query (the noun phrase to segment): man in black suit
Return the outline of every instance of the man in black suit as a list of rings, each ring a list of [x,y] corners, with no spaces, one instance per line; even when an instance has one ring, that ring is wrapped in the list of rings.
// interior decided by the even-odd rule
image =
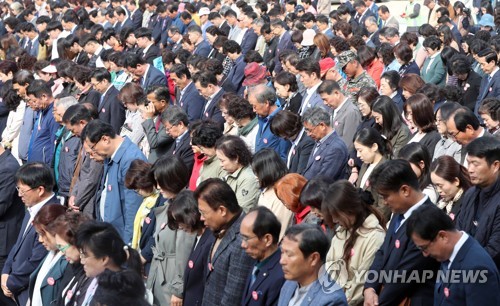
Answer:
[[[114,130],[119,132],[125,120],[125,106],[118,99],[119,91],[112,85],[110,73],[104,68],[98,68],[93,73],[91,77],[91,83],[95,90],[102,94],[100,100],[97,110],[98,112],[98,119],[110,124],[114,129]]]
[[[159,70],[152,65],[146,62],[140,55],[133,53],[128,53],[125,57],[124,66],[133,77],[143,89],[147,89],[149,87],[153,85],[161,85],[166,86],[167,82],[164,74]]]
[[[252,272],[248,277],[241,305],[273,305],[277,303],[279,298],[281,288],[285,280],[282,268],[280,264],[281,252],[278,246],[280,233],[282,225],[272,211],[264,206],[258,206],[248,212],[241,222],[240,233],[242,240],[241,246],[249,256],[256,260],[255,261]]]
[[[101,54],[103,53],[104,49],[103,47],[95,37],[89,34],[83,36],[80,40],[80,45],[83,46],[84,51],[91,56],[88,65],[90,68],[103,67],[105,67],[101,58]]]
[[[367,17],[364,23],[364,25],[367,30],[370,34],[369,38],[367,39],[372,42],[374,46],[378,48],[381,44],[379,37],[379,30],[376,18],[374,16],[371,16]]]
[[[417,208],[429,205],[435,205],[420,190],[418,180],[409,163],[404,160],[392,160],[379,165],[372,173],[369,180],[370,184],[384,200],[393,213],[384,242],[376,254],[370,270],[379,276],[382,271],[392,271],[392,279],[381,277],[374,277],[366,280],[364,292],[365,305],[398,305],[405,301],[409,301],[411,305],[424,306],[433,304],[433,293],[436,274],[439,264],[433,259],[423,256],[421,251],[407,235],[406,230],[407,223],[405,222]],[[432,277],[425,273],[432,271]],[[417,275],[413,279],[409,275]],[[394,277],[399,274],[399,278]]]
[[[490,48],[486,48],[477,54],[477,60],[486,75],[482,80],[474,111],[475,114],[482,123],[482,119],[479,115],[478,111],[482,101],[486,98],[491,97],[495,98],[500,96],[500,76],[498,64],[498,56],[496,52]]]
[[[222,115],[221,111],[218,106],[219,101],[224,93],[224,90],[218,86],[218,82],[216,77],[214,74],[207,71],[203,71],[203,72],[195,74],[193,78],[195,85],[199,92],[207,101],[204,107],[202,114],[202,119],[211,119],[220,124],[222,129],[225,121]]]
[[[19,168],[19,164],[9,151],[0,146],[0,177],[2,178],[0,181],[0,223],[2,226],[0,229],[0,234],[4,242],[5,243],[0,244],[0,270],[3,269],[4,264],[11,249],[15,243],[20,229],[25,212],[24,206],[20,198],[16,189],[16,182],[14,178],[16,172]]]
[[[167,110],[162,113],[162,122],[167,132],[175,141],[173,145],[165,155],[174,155],[179,157],[184,163],[191,173],[194,163],[194,153],[191,146],[191,136],[188,128],[189,122],[187,114],[179,106],[172,106],[167,108]]]
[[[354,20],[360,25],[358,26],[364,27],[365,25],[365,20],[370,16],[374,16],[373,12],[368,8],[363,0],[358,0],[354,2],[354,8],[356,11],[356,15],[355,13]]]
[[[137,41],[137,46],[143,50],[139,53],[144,60],[150,64],[153,64],[153,60],[161,56],[160,49],[154,44],[154,40],[152,40],[152,31],[147,28],[141,27],[134,32],[134,35]]]
[[[174,64],[170,70],[170,78],[173,82],[177,89],[177,93],[178,93],[176,105],[180,106],[187,114],[190,122],[201,119],[204,108],[206,101],[200,94],[196,88],[195,84],[191,79],[191,74],[189,70],[186,65],[182,64]]]

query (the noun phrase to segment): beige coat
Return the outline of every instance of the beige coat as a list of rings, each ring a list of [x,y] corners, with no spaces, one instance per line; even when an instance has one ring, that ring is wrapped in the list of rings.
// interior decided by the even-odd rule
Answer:
[[[331,246],[326,259],[326,268],[330,275],[345,292],[349,306],[359,305],[363,305],[363,291],[365,274],[370,268],[376,253],[382,244],[385,236],[385,232],[374,214],[370,214],[364,222],[362,227],[356,231],[359,235],[351,252],[351,258],[349,263],[349,267],[346,267],[343,257],[345,243],[350,234],[343,228],[339,227],[335,236],[333,237]]]
[[[270,209],[275,215],[281,224],[281,228],[279,240],[281,241],[285,233],[288,228],[292,223],[293,213],[285,207],[285,206],[279,199],[276,195],[274,188],[266,188],[261,194],[258,201],[258,206],[264,206]]]

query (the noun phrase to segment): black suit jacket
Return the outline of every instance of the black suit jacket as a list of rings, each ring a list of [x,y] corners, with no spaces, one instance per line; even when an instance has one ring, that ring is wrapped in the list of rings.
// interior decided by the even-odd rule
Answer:
[[[213,233],[207,228],[199,239],[196,248],[194,244],[190,256],[189,254],[188,263],[184,275],[183,305],[187,305],[198,306],[202,304],[202,301],[205,284],[205,276],[207,272],[207,264],[211,246],[215,240]]]
[[[291,147],[291,153],[290,157],[288,161],[290,165],[289,168],[289,173],[297,173],[302,174],[306,167],[311,153],[315,146],[315,141],[304,132],[301,136],[301,138],[295,148]]]
[[[118,99],[119,91],[112,85],[101,100],[100,104],[97,110],[99,114],[98,119],[103,121],[112,125],[114,129],[118,134],[125,120],[125,108],[123,104]]]
[[[0,155],[0,235],[2,238],[2,243],[0,243],[0,257],[6,257],[16,242],[19,231],[20,231],[25,212],[25,207],[18,195],[16,188],[16,181],[14,178],[16,171],[20,168],[19,164],[9,151],[6,151]]]
[[[208,107],[202,115],[202,119],[211,119],[220,124],[221,127],[223,127],[225,121],[220,110],[218,106],[219,101],[222,97],[225,92],[222,88],[210,102],[210,103]]]
[[[365,288],[373,288],[377,293],[379,297],[379,305],[397,305],[406,298],[410,298],[412,306],[427,306],[433,304],[433,295],[436,272],[439,267],[439,263],[430,257],[424,257],[421,252],[407,235],[406,230],[406,222],[402,224],[398,231],[394,235],[395,222],[400,214],[394,214],[390,223],[386,236],[382,245],[376,254],[370,270],[378,272],[387,271],[397,272],[401,274],[406,272],[406,282],[399,281],[387,282],[383,279],[373,278],[365,282]],[[416,280],[410,281],[409,276],[413,271],[417,271],[420,279],[422,279],[424,270],[433,271],[433,277],[417,284]],[[428,198],[422,205],[434,205]]]
[[[153,60],[161,55],[160,49],[155,45],[153,45],[155,44],[151,45],[145,54],[141,52],[140,54],[144,60],[148,62],[149,64],[153,65]]]
[[[475,106],[477,98],[479,95],[479,91],[481,86],[482,78],[480,75],[471,69],[466,80],[462,81],[458,78],[458,87],[460,87],[463,93],[462,98],[461,104],[474,111]]]
[[[191,174],[194,163],[194,152],[192,151],[191,142],[190,131],[188,130],[186,134],[182,137],[179,143],[175,140],[166,155],[173,155],[177,156],[182,160],[189,170]]]
[[[277,305],[279,299],[281,288],[285,281],[283,271],[279,261],[280,261],[281,253],[280,248],[266,260],[268,260],[264,265],[260,267],[254,282],[250,287],[252,277],[252,273],[249,274],[246,285],[246,291],[243,297],[241,305],[246,306],[273,305]]]
[[[93,105],[96,109],[98,109],[100,100],[101,94],[95,90],[91,89],[85,93],[80,94],[78,101],[80,103],[89,103]]]
[[[219,29],[226,37],[228,36],[231,28],[230,27],[227,22],[228,21],[224,21],[220,26]]]
[[[287,110],[292,112],[296,114],[298,114],[300,109],[303,97],[301,93],[297,93],[294,97],[292,97],[288,103],[282,105],[283,110]]]

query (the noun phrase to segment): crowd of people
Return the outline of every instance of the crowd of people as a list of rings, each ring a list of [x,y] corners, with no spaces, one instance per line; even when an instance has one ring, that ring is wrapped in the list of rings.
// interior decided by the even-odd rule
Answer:
[[[0,260],[1,278],[0,305],[38,306],[139,305],[174,306],[293,305],[500,305],[500,60],[500,6],[493,8],[490,1],[408,0],[404,13],[396,17],[386,4],[378,6],[371,0],[344,1],[334,8],[329,0],[275,1],[198,0],[186,2],[151,0],[78,0],[56,1],[6,0],[0,4]]]

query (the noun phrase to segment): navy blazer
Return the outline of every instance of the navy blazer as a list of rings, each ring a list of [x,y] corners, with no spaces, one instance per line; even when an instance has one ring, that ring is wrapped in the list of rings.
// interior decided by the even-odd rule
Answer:
[[[218,105],[219,101],[222,97],[225,92],[222,88],[219,91],[210,102],[209,106],[208,107],[202,115],[202,119],[210,119],[218,123],[219,123],[222,129],[225,122],[225,120],[222,116],[221,110],[219,109]],[[205,102],[209,104],[209,101]]]
[[[205,58],[207,58],[211,50],[211,46],[209,45],[207,41],[203,40],[194,48],[193,54],[202,56]]]
[[[163,73],[152,65],[153,64],[149,64],[148,72],[147,72],[146,76],[141,78],[141,82],[140,82],[144,90],[146,91],[150,86],[157,85],[167,86],[167,81],[164,73]]]
[[[420,251],[406,233],[406,222],[402,224],[398,231],[394,235],[395,222],[392,221],[397,219],[400,214],[393,214],[393,216],[383,243],[378,251],[376,252],[375,257],[370,269],[378,273],[381,271],[399,271],[399,273],[406,271],[407,282],[387,282],[384,278],[380,279],[378,278],[366,281],[365,288],[372,288],[377,292],[379,299],[379,305],[397,305],[402,302],[405,298],[410,298],[412,306],[425,306],[432,305],[433,301],[433,290],[439,263],[430,257],[424,257]],[[414,271],[418,272],[418,278],[422,278],[424,271],[433,271],[431,278],[426,278],[425,282],[410,281],[409,275]],[[428,198],[422,205],[434,205]]]
[[[243,54],[239,56],[236,60],[234,64],[230,70],[225,80],[224,79],[224,83],[229,82],[233,83],[234,91],[238,94],[241,89],[242,91],[242,84],[245,77],[244,72],[246,65]]]
[[[2,274],[9,274],[7,285],[8,289],[12,292],[18,302],[19,305],[26,305],[29,295],[28,289],[29,287],[29,278],[31,274],[39,265],[48,252],[39,241],[38,235],[33,226],[27,223],[30,219],[30,214],[26,213],[22,222],[22,225],[16,242],[9,254],[2,271]],[[45,205],[60,205],[59,201],[54,194]]]
[[[312,283],[300,306],[348,306],[345,294],[342,290],[337,290],[333,292],[325,292],[322,285],[318,279]],[[288,306],[298,286],[298,283],[294,281],[286,281],[283,286],[281,290],[278,306]]]
[[[279,262],[281,257],[281,251],[279,248],[267,259],[267,262],[260,268],[253,284],[250,286],[252,277],[252,273],[250,273],[247,280],[245,293],[243,297],[241,305],[244,306],[275,305],[277,305],[279,298],[281,289],[285,281],[282,268]]]
[[[403,113],[404,99],[399,89],[398,90],[396,94],[392,99],[396,105],[401,114],[402,111]]]
[[[190,174],[193,168],[194,162],[194,153],[191,146],[191,140],[190,131],[188,130],[184,136],[180,140],[178,144],[175,139],[166,155],[174,155],[179,157],[184,163],[188,169]]]
[[[8,150],[5,150],[0,156],[0,237],[2,237],[2,243],[0,243],[0,257],[7,257],[10,251],[16,242],[17,237],[20,230],[25,213],[25,207],[17,193],[16,186],[15,174],[20,167],[18,162]]]
[[[310,156],[306,167],[302,175],[309,180],[319,176],[325,178],[328,183],[332,183],[338,180],[347,178],[347,171],[349,155],[347,147],[343,140],[334,131],[318,148],[315,153],[313,146],[313,151]]]
[[[488,82],[488,76],[482,77],[481,85],[479,91],[479,95],[476,101],[474,112],[482,123],[482,118],[479,117],[478,111],[482,101],[486,98],[490,97],[495,98],[500,96],[500,69],[494,75],[490,82]]]
[[[244,56],[249,50],[254,50],[258,39],[258,35],[254,32],[252,28],[249,28],[245,33],[242,40],[241,45],[241,52]]]
[[[277,37],[278,41],[278,43],[275,54],[275,65],[274,70],[277,74],[283,70],[279,56],[280,55],[282,51],[286,50],[293,49],[293,43],[291,40],[291,36],[289,32],[290,31],[285,31],[282,38]]]
[[[161,54],[160,50],[155,44],[151,45],[145,54],[142,51],[139,53],[145,61],[152,65],[153,65],[153,61],[156,57],[157,58],[161,56]]]
[[[205,285],[205,276],[207,272],[207,264],[210,253],[210,249],[215,240],[213,233],[207,227],[199,240],[197,244],[193,245],[193,248],[189,257],[184,276],[183,305],[200,306],[202,302]]]
[[[185,92],[177,103],[188,115],[189,123],[202,118],[202,114],[206,101],[199,93],[193,81],[185,88]]]
[[[500,305],[500,296],[498,292],[500,284],[499,274],[495,264],[489,255],[476,240],[469,236],[456,255],[449,269],[449,274],[456,273],[478,273],[480,280],[482,274],[484,278],[484,282],[457,282],[449,283],[453,277],[448,278],[444,277],[441,282],[436,282],[434,293],[434,306],[450,306],[483,305]],[[484,275],[479,272],[483,271]]]
[[[143,12],[139,9],[138,9],[132,14],[131,19],[133,23],[133,27],[134,29],[138,29],[138,28],[142,27],[143,16]]]
[[[304,132],[296,147],[291,149],[292,151],[289,157],[288,161],[290,165],[289,170],[290,173],[294,173],[303,174],[303,172],[307,166],[308,161],[311,154],[315,146],[315,141]]]
[[[101,120],[112,125],[115,131],[119,132],[125,120],[125,107],[121,101],[118,98],[119,91],[111,84],[110,87],[103,97],[101,97],[101,101],[99,106],[97,109],[99,114],[97,118]]]

